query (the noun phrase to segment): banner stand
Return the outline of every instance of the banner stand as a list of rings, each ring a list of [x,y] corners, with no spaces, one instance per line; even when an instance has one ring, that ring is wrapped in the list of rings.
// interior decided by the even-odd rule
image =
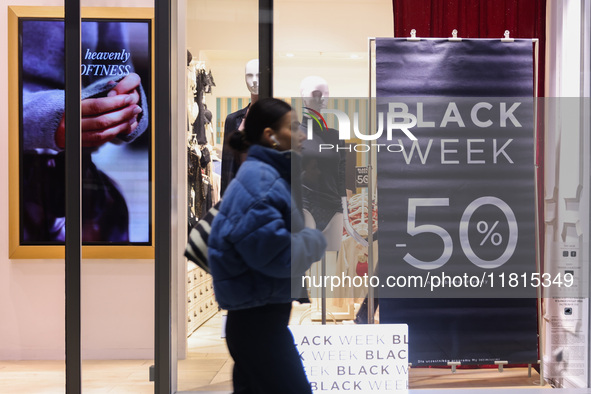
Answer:
[[[530,39],[534,45],[534,90],[533,94],[534,100],[534,157],[535,177],[534,181],[535,187],[535,237],[536,241],[535,260],[537,272],[542,273],[541,263],[539,209],[538,197],[540,191],[537,177],[539,168],[537,161],[538,121],[538,83],[539,39],[534,38]],[[538,286],[537,291],[538,323],[538,358],[537,362],[539,366],[539,386],[545,386],[543,364],[541,360],[543,359],[544,341],[542,333],[543,328],[542,321],[543,317],[542,302],[542,289]],[[371,133],[372,121],[371,99],[377,97],[372,90],[373,63],[375,52],[375,43],[376,37],[368,37],[368,91],[368,124],[369,122],[368,133]],[[373,150],[376,148],[372,145],[368,151],[368,202],[368,229],[373,229],[373,203],[375,195],[373,187]],[[368,276],[374,275],[373,258],[374,253],[373,236],[373,231],[368,231]],[[374,302],[374,289],[370,286],[368,290],[368,324],[374,324],[375,307]],[[411,35],[407,40],[417,42],[423,40],[440,40],[443,38],[424,38],[416,37],[416,30],[412,28]],[[509,36],[507,29],[500,41],[509,43],[515,40]],[[461,41],[461,38],[457,37],[457,30],[453,31],[449,41]],[[447,362],[451,367],[451,373],[455,372],[456,367],[462,363]],[[504,361],[497,361],[499,372],[503,372],[503,365],[508,363]],[[532,364],[528,364],[528,377],[531,377],[531,370]],[[475,38],[470,40],[492,40]]]
[[[327,316],[331,316],[330,317],[334,324],[336,324],[337,320],[335,316],[330,312],[327,311],[327,305],[326,301],[327,297],[326,293],[326,289],[323,285],[321,288],[321,298],[320,296],[321,304],[320,312],[321,316],[321,325],[326,325],[327,321]],[[302,325],[303,321],[310,316],[313,320],[312,314],[318,311],[318,309],[314,310],[312,306],[302,314],[299,319],[299,324]],[[326,277],[326,251],[325,253],[320,261],[320,268],[322,277]]]
[[[327,308],[326,299],[326,287],[322,285],[321,294],[321,323],[322,325],[326,325]],[[326,276],[326,253],[325,253],[322,258],[321,263],[321,278],[325,278]]]
[[[536,197],[535,202],[536,256],[536,266],[538,273],[542,273],[541,260],[541,253],[539,213],[538,197],[540,193],[538,179],[539,166],[537,162],[538,152],[538,147],[537,143],[538,139],[538,80],[539,39],[532,39],[534,46],[534,122],[534,140],[536,143],[534,149],[534,157],[536,161],[534,164],[535,168],[535,191]],[[544,367],[542,362],[543,358],[544,345],[543,326],[542,290],[538,286],[537,293],[538,317],[538,362],[540,370],[540,376],[539,383],[540,387],[545,386],[544,375]],[[531,376],[531,364],[528,367],[529,376]]]
[[[371,146],[368,152],[368,161],[367,165],[368,171],[368,229],[368,277],[372,277],[374,274],[374,256],[373,233],[373,203],[374,199],[373,184],[373,179],[372,152],[374,148]],[[375,38],[370,38],[368,48],[369,52],[368,61],[369,76],[368,107],[368,132],[369,134],[372,127],[372,108],[371,101],[372,93],[371,86],[372,64],[372,52],[371,43],[372,39],[375,43]],[[372,286],[368,286],[368,324],[375,324],[375,306],[374,302],[375,298],[375,290]]]

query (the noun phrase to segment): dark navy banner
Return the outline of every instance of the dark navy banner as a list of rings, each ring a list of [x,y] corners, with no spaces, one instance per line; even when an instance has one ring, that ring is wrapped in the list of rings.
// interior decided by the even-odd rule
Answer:
[[[518,40],[509,43],[498,40],[436,40],[376,39],[376,69],[377,107],[383,131],[377,141],[377,160],[379,216],[380,323],[408,323],[410,361],[415,365],[440,365],[452,361],[464,364],[492,364],[495,360],[516,363],[536,363],[537,356],[536,292],[541,283],[535,262],[535,199],[533,73],[532,40]]]

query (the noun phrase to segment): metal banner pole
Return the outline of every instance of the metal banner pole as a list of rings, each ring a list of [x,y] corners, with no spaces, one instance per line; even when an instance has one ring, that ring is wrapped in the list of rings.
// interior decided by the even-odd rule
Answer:
[[[374,273],[373,261],[374,263],[373,252],[373,203],[374,199],[373,192],[373,183],[372,179],[373,175],[372,160],[373,154],[372,156],[373,145],[368,152],[368,277],[371,278]],[[369,78],[368,111],[368,133],[371,133],[372,124],[371,85],[372,66],[371,47],[371,43],[375,42],[375,38],[369,38],[369,54],[368,58],[369,64]],[[368,324],[374,324],[375,307],[374,302],[374,290],[372,286],[368,286]]]
[[[326,325],[327,308],[326,301],[326,286],[322,286],[321,291],[321,313],[322,325]],[[326,276],[326,253],[325,253],[322,258],[321,263],[321,278],[325,278]]]
[[[538,273],[542,272],[541,262],[540,239],[539,206],[538,201],[538,196],[540,192],[539,188],[538,177],[537,149],[538,133],[538,69],[539,47],[539,39],[533,39],[534,49],[534,155],[535,177],[534,181],[535,187],[535,216],[536,260],[536,269]],[[543,355],[544,347],[542,299],[542,288],[538,286],[537,291],[538,323],[538,338],[539,343],[538,347],[539,357],[540,378],[539,382],[540,386],[544,386],[543,369]]]

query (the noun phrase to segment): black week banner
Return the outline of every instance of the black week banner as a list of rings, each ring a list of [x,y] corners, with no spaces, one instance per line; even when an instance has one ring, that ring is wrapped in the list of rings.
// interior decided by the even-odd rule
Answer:
[[[386,147],[377,153],[377,174],[380,236],[378,269],[380,280],[379,295],[380,323],[406,323],[409,327],[409,361],[414,365],[446,365],[449,361],[464,364],[493,364],[495,360],[516,363],[536,363],[537,357],[536,285],[531,283],[536,276],[535,245],[535,225],[533,59],[532,41],[470,40],[453,41],[442,39],[413,41],[377,38],[376,43],[376,71],[377,111],[385,130],[376,141]]]

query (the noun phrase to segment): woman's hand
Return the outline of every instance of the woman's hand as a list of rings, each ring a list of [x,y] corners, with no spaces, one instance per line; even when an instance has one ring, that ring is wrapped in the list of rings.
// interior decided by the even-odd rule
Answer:
[[[134,131],[138,124],[137,119],[142,110],[138,104],[139,100],[139,93],[137,89],[142,81],[137,74],[131,73],[116,83],[106,97],[85,99],[81,101],[81,127],[82,131],[81,142],[82,147],[95,147],[100,146],[112,140],[119,134],[128,134]],[[65,117],[63,116],[56,132],[55,139],[57,147],[65,148]]]

